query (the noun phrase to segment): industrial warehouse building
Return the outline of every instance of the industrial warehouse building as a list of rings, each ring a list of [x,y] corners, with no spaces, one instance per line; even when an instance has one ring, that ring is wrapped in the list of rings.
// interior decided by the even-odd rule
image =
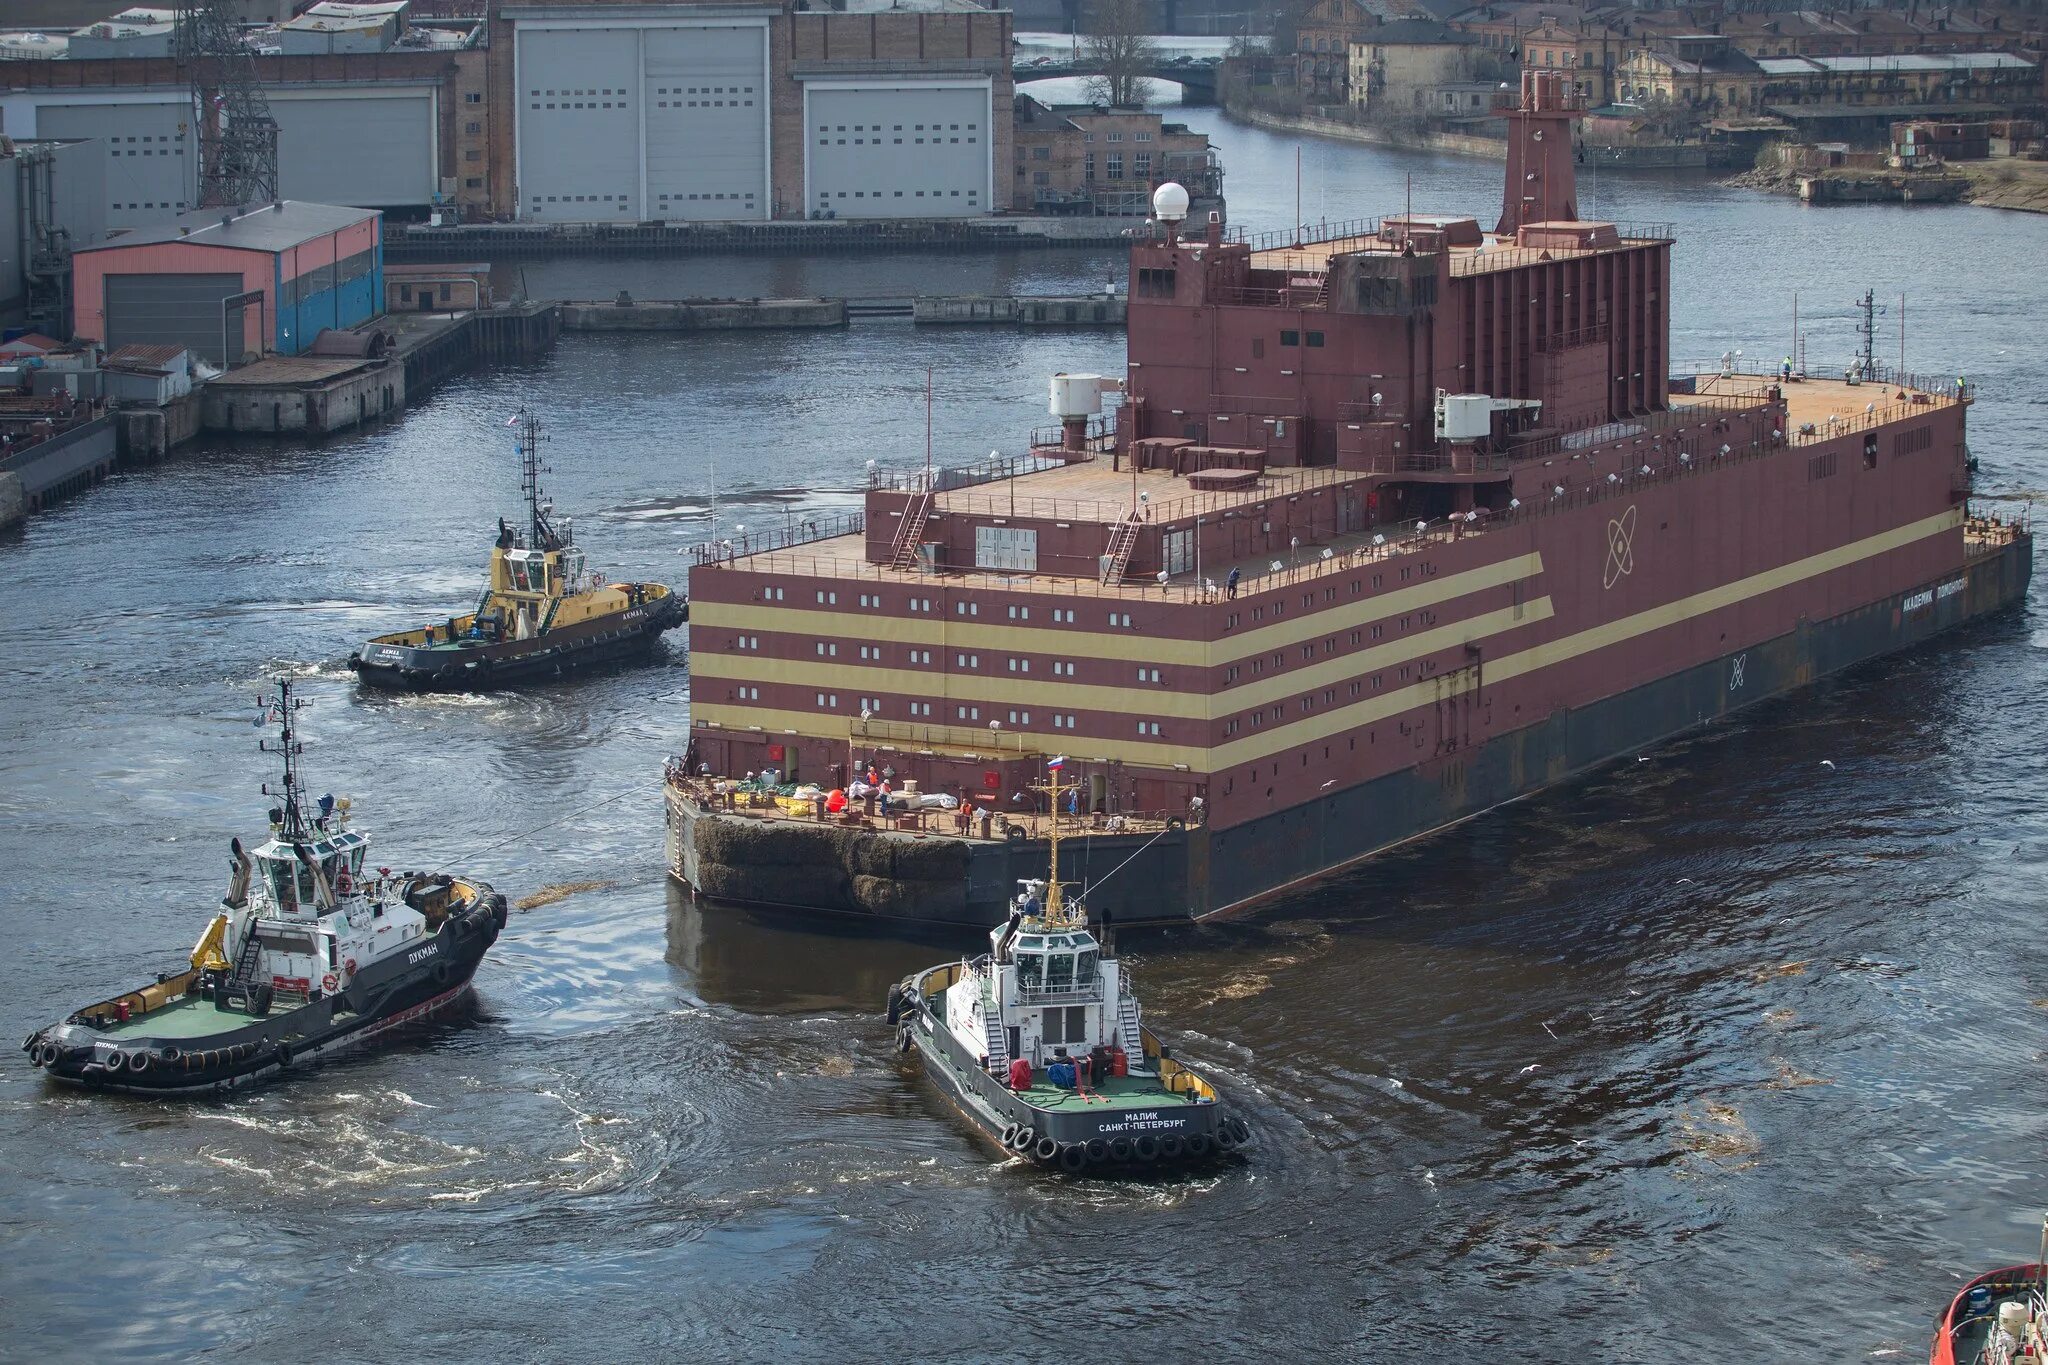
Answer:
[[[381,313],[383,295],[381,217],[375,211],[292,201],[241,208],[192,212],[78,252],[74,258],[75,332],[114,349],[131,345],[181,345],[215,366],[229,366],[270,353],[296,355],[308,347],[323,328],[351,328]]]
[[[734,0],[709,3],[490,3],[488,22],[416,18],[395,3],[351,4],[325,0],[278,28],[254,64],[279,127],[281,195],[417,214],[457,207],[465,218],[548,222],[743,221],[820,216],[872,218],[969,217],[1007,207],[1013,96],[1010,13],[966,0]],[[107,151],[106,222],[111,229],[157,224],[195,204],[196,150],[186,73],[136,37],[94,59],[0,60],[0,126],[18,137],[101,140]]]
[[[774,4],[557,5],[507,6],[500,12],[513,55],[509,93],[514,216],[532,221],[764,220],[773,217],[967,217],[988,213],[995,204],[996,168],[1008,163],[1010,15],[963,0],[840,0],[817,12]]]

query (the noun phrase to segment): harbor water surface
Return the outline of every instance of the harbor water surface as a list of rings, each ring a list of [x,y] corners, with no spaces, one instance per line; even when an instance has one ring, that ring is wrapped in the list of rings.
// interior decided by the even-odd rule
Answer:
[[[687,632],[652,667],[503,697],[396,698],[358,694],[343,661],[355,642],[473,599],[496,517],[518,507],[511,414],[527,404],[550,431],[548,486],[600,568],[678,582],[710,525],[738,535],[857,506],[864,464],[923,461],[925,367],[936,373],[935,454],[950,464],[1018,450],[1056,369],[1118,371],[1120,334],[926,329],[886,322],[839,333],[566,339],[545,363],[460,380],[392,425],[318,445],[203,445],[78,497],[0,541],[0,1022],[16,1036],[181,961],[225,886],[227,837],[261,833],[253,697],[280,670],[302,678],[313,791],[350,795],[384,865],[467,867],[522,902],[464,1014],[382,1051],[219,1101],[146,1102],[57,1091],[13,1053],[0,1069],[0,1287],[8,1353],[29,1357],[534,1358],[665,1353],[750,1360],[1105,1357],[1770,1361],[1914,1356],[1959,1276],[2030,1253],[2043,1204],[2048,957],[2040,927],[2048,820],[2048,634],[2031,608],[1742,716],[1421,842],[1236,921],[1124,937],[1161,1036],[1231,1091],[1260,1137],[1245,1161],[1203,1178],[1074,1184],[998,1159],[898,1056],[879,1014],[885,988],[908,970],[976,947],[974,934],[906,934],[698,907],[664,880],[658,772],[687,731]],[[1841,366],[1854,348],[1851,300],[1869,286],[1888,304],[1876,349],[1893,360],[1903,291],[1909,365],[1982,386],[1970,429],[1987,491],[2048,486],[2047,219],[1960,207],[1817,209],[1697,182],[1608,175],[1584,187],[1584,215],[1674,226],[1674,356],[1783,355],[1797,288],[1813,366]],[[585,297],[1066,291],[1122,278],[1114,254],[529,263],[531,293]],[[1303,154],[1303,217],[1333,220],[1402,208],[1496,212],[1499,166],[1311,142]],[[1234,219],[1263,230],[1295,217],[1295,143],[1191,110],[1218,128]]]

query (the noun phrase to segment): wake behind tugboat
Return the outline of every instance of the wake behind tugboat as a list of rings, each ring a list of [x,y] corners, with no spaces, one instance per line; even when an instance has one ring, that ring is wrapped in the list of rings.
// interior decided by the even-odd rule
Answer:
[[[1057,820],[1051,832],[1051,878],[1025,882],[1006,923],[992,931],[990,953],[917,972],[889,992],[888,1016],[904,1053],[916,1048],[933,1080],[983,1132],[1012,1152],[1069,1173],[1202,1163],[1251,1140],[1244,1120],[1224,1112],[1214,1087],[1175,1059],[1142,1022],[1129,974],[1115,958],[1113,938],[1091,932],[1082,900],[1068,897],[1059,878]],[[1055,812],[1067,788],[1058,781],[1064,758],[1054,758],[1045,791]]]
[[[527,527],[523,535],[500,521],[486,586],[473,612],[409,631],[373,637],[348,662],[363,683],[383,688],[419,691],[474,691],[544,678],[646,655],[665,632],[688,620],[687,602],[664,583],[604,582],[588,571],[585,553],[575,546],[566,517],[557,525],[539,487],[539,422],[524,412],[516,420],[521,426],[522,487],[527,503]]]
[[[350,826],[350,801],[323,796],[309,806],[302,786],[293,714],[302,704],[282,679],[276,697],[262,701],[266,717],[279,725],[279,738],[259,745],[285,762],[282,786],[262,788],[280,801],[270,812],[271,836],[251,853],[234,839],[230,890],[184,966],[144,986],[88,1006],[26,1038],[22,1050],[54,1079],[94,1088],[159,1094],[225,1090],[355,1046],[458,1000],[507,919],[506,899],[478,880],[445,875],[399,874],[366,865],[371,838]]]

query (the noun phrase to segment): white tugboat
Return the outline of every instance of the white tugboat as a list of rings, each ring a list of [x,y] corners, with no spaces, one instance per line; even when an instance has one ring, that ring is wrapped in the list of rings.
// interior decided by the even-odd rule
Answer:
[[[350,827],[349,800],[323,796],[309,806],[302,787],[293,714],[303,704],[281,680],[277,696],[260,700],[281,736],[258,747],[284,759],[283,783],[261,789],[279,801],[270,812],[270,837],[251,852],[233,839],[230,889],[184,967],[140,988],[91,1005],[29,1036],[23,1045],[33,1064],[59,1080],[95,1088],[154,1093],[223,1091],[345,1049],[457,1001],[506,921],[506,900],[481,881],[443,875],[397,874],[367,865],[370,837]]]
[[[1243,1119],[1225,1112],[1212,1085],[1173,1058],[1144,1024],[1129,975],[1116,958],[1112,935],[1091,930],[1085,906],[1059,880],[1059,833],[1054,821],[1049,880],[1024,882],[1006,923],[992,931],[989,954],[928,969],[901,982],[889,993],[888,1014],[904,1053],[916,1049],[933,1079],[980,1130],[1010,1151],[1069,1173],[1208,1161],[1251,1140]],[[1051,810],[1060,810],[1060,759],[1048,764]]]

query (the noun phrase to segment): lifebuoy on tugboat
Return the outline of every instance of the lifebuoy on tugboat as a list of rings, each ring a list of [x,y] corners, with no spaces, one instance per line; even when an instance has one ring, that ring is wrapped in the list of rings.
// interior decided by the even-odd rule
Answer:
[[[334,994],[338,988],[339,982],[337,975],[331,972],[323,976],[321,984],[322,991],[327,994]]]
[[[346,869],[342,869],[337,874],[335,881],[335,888],[336,894],[345,896],[353,893],[354,885],[352,877]]]

